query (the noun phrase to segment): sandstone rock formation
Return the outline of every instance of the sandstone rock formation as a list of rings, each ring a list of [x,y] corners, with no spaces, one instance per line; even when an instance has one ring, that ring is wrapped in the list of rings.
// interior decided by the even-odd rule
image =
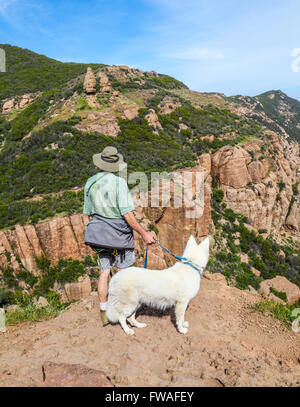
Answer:
[[[112,385],[106,374],[102,371],[91,369],[83,365],[79,364],[56,363],[48,361],[43,364],[41,373],[43,378],[43,382],[39,383],[44,387],[111,387]]]
[[[84,90],[86,94],[95,94],[96,92],[96,78],[91,68],[89,66],[87,69],[87,72],[84,79]]]
[[[160,112],[163,114],[169,114],[176,109],[181,106],[181,103],[169,96],[165,96],[161,103],[157,106],[160,108]]]
[[[225,146],[220,149],[213,155],[212,160],[212,175],[217,176],[221,184],[229,186],[236,189],[244,187],[251,181],[251,179],[247,169],[247,165],[250,161],[250,156],[247,151],[240,147],[231,147]]]
[[[211,209],[210,205],[211,193],[211,176],[206,172],[204,168],[199,166],[179,172],[183,177],[185,172],[191,172],[193,184],[190,193],[186,188],[186,194],[192,197],[202,191],[197,191],[196,178],[196,174],[202,174],[203,178],[203,196],[199,198],[204,207],[197,208],[197,201],[189,203],[184,203],[184,195],[183,198],[183,205],[179,207],[174,206],[174,183],[172,180],[170,191],[171,193],[170,206],[163,204],[161,200],[157,207],[149,205],[144,211],[146,217],[155,225],[159,232],[159,240],[165,247],[167,246],[172,252],[181,254],[190,235],[192,234],[198,239],[209,234],[209,228],[211,221]],[[158,192],[162,198],[163,184],[158,191],[152,191],[149,195],[149,203],[152,198]],[[171,262],[170,256],[165,257]],[[187,206],[192,205],[190,209]]]
[[[12,110],[15,109],[23,110],[24,109],[36,99],[42,95],[42,92],[37,92],[35,93],[31,93],[25,94],[21,96],[17,96],[11,99],[6,100],[3,102],[2,109],[2,113],[7,114],[11,113]]]
[[[299,155],[299,146],[294,144],[291,150],[285,140],[281,139],[275,133],[269,133],[270,141],[269,148],[276,152],[276,160],[261,158],[260,150],[262,143],[256,140],[248,142],[243,148],[226,146],[220,149],[211,158],[212,174],[219,181],[220,187],[225,193],[224,201],[228,207],[238,213],[242,213],[250,220],[251,224],[256,230],[265,229],[268,235],[271,233],[276,237],[285,226],[295,232],[299,232],[300,218],[299,203],[295,202],[290,209],[290,204],[293,194],[293,188],[299,181],[300,177],[297,171],[300,164]],[[206,156],[204,165],[204,158],[200,157],[201,164],[209,168],[209,158]],[[250,153],[258,158],[251,161]]]
[[[140,81],[140,83],[144,83],[144,73],[142,70],[131,68],[127,66],[123,65],[114,65],[112,66],[107,66],[106,69],[107,73],[111,76],[117,81],[122,83],[126,83],[130,80],[134,80],[138,77]]]
[[[52,263],[57,263],[60,258],[71,258],[78,259],[92,253],[90,248],[84,244],[84,233],[86,225],[88,222],[88,217],[81,214],[77,214],[69,217],[55,218],[48,221],[33,225],[16,226],[15,230],[4,230],[0,231],[0,264],[8,265],[7,257],[4,252],[8,252],[13,255],[11,264],[13,260],[14,269],[20,268],[15,261],[17,255],[24,267],[35,274],[38,273],[34,259],[35,256],[46,255]]]
[[[85,116],[83,116],[83,120],[75,126],[79,130],[89,132],[98,132],[106,135],[110,137],[117,137],[120,131],[120,128],[118,122],[109,108],[105,110],[91,113],[89,113]]]
[[[86,277],[79,277],[77,283],[69,283],[65,284],[65,290],[66,296],[68,301],[76,300],[80,300],[85,298],[89,296],[91,292],[92,288],[91,287],[91,282],[89,276],[84,276]]]
[[[133,106],[128,106],[128,107],[124,109],[124,114],[125,118],[129,120],[133,120],[134,118],[138,116],[138,114],[139,106],[135,105],[131,105]]]
[[[2,112],[5,113],[9,113],[14,107],[15,99],[11,99],[7,101],[3,104],[2,108]]]
[[[284,277],[280,276],[276,276],[275,278],[267,280],[264,280],[260,285],[260,287],[259,292],[263,294],[268,297],[270,296],[270,289],[271,287],[275,289],[277,291],[286,293],[287,297],[288,304],[293,304],[299,300],[300,298],[300,290],[298,286],[294,284],[289,281]],[[273,295],[272,298],[277,301],[281,299],[277,299],[279,298]]]
[[[286,220],[286,224],[288,228],[291,228],[299,232],[300,230],[300,203],[298,202],[294,202],[290,210],[290,212]]]
[[[100,89],[102,93],[110,93],[112,89],[111,86],[111,84],[108,77],[105,73],[106,72],[99,71],[98,73],[98,77],[100,80]]]
[[[159,121],[156,113],[154,109],[149,109],[149,110],[146,116],[145,117],[149,124],[151,126],[155,129],[158,130],[162,129],[162,127]]]

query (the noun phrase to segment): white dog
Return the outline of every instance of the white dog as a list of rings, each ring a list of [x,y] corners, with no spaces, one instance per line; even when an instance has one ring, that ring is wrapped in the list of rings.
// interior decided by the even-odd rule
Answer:
[[[175,305],[176,321],[179,333],[186,334],[188,331],[188,322],[184,320],[185,311],[190,300],[195,297],[199,290],[200,286],[201,271],[204,271],[208,261],[209,255],[209,239],[208,237],[198,246],[193,236],[191,236],[184,251],[183,256],[193,263],[200,271],[200,272],[189,265],[178,261],[174,266],[164,270],[148,270],[143,268],[131,267],[120,271],[113,276],[109,285],[109,293],[107,309],[107,317],[113,323],[119,322],[127,335],[134,335],[134,330],[128,327],[126,320],[133,326],[139,328],[146,327],[146,324],[138,322],[135,318],[135,314],[140,305],[145,304],[155,308],[164,309]]]

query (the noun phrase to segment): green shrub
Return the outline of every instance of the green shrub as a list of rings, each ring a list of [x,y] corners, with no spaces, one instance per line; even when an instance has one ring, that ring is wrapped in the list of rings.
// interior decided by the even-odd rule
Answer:
[[[68,304],[60,304],[51,302],[48,306],[42,308],[31,303],[21,308],[16,309],[11,311],[6,314],[6,325],[17,325],[24,322],[28,321],[33,322],[39,321],[46,320],[53,318],[60,314],[61,312],[67,308]]]
[[[292,315],[293,310],[300,307],[300,302],[290,305],[278,303],[272,300],[263,300],[253,306],[252,307],[254,311],[260,312],[267,315],[270,315],[279,320],[289,327],[290,327],[294,319]]]
[[[215,200],[217,202],[221,202],[224,198],[224,191],[219,189],[213,189],[213,200]]]
[[[275,288],[271,287],[270,288],[270,292],[272,293],[279,298],[286,302],[287,302],[287,294],[285,292],[277,291]]]
[[[13,269],[9,266],[5,268],[2,268],[2,278],[5,284],[8,288],[17,288],[18,286],[18,282],[14,275]]]
[[[9,303],[10,296],[10,292],[5,288],[1,287],[0,290],[0,308]]]

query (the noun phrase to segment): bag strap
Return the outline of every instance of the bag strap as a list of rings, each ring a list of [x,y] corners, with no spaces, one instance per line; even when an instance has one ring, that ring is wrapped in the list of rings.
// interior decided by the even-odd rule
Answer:
[[[92,186],[96,183],[106,175],[108,174],[106,173],[102,174],[89,186],[89,187],[86,193],[86,195],[87,197]]]

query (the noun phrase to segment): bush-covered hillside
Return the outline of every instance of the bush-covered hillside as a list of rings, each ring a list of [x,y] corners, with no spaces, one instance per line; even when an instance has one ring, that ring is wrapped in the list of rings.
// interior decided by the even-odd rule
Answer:
[[[300,143],[300,130],[299,126],[300,118],[300,102],[297,100],[289,97],[281,91],[270,91],[257,96],[256,97],[263,106],[265,111],[269,117],[286,130],[290,137],[294,139]]]
[[[35,116],[43,113],[53,93],[47,92],[42,97],[28,107],[9,123],[8,140],[0,155],[0,228],[11,226],[17,223],[36,222],[59,213],[71,214],[82,209],[83,198],[80,192],[66,192],[55,198],[49,194],[76,187],[83,187],[88,177],[94,174],[96,170],[92,162],[92,156],[96,151],[100,151],[107,145],[114,145],[121,151],[128,163],[128,170],[149,173],[153,171],[170,171],[180,168],[193,166],[198,155],[208,151],[214,152],[223,145],[229,144],[234,145],[262,135],[260,126],[250,120],[245,120],[227,111],[211,106],[201,109],[196,109],[190,105],[179,107],[170,115],[158,115],[162,128],[157,134],[145,119],[146,109],[141,109],[138,117],[132,120],[119,119],[120,133],[115,139],[96,133],[83,133],[73,127],[81,118],[75,116],[68,120],[55,122],[39,131],[33,133],[30,137],[20,140],[26,128],[26,133],[31,130],[35,122]],[[46,195],[42,201],[31,200],[37,193]],[[214,136],[214,140],[210,141],[201,139],[208,134]],[[180,130],[179,123],[183,123],[192,130]],[[48,148],[53,144],[57,145],[55,149]],[[232,137],[236,132],[238,137]]]
[[[245,115],[264,125],[271,130],[281,134],[283,129],[291,139],[300,143],[300,130],[299,126],[300,118],[300,102],[297,100],[289,97],[279,89],[275,91],[269,91],[254,97],[247,97],[239,95],[227,98],[227,100],[241,106],[246,107]]]
[[[96,68],[104,65],[100,64],[93,64],[63,63],[35,53],[29,50],[5,44],[0,44],[0,48],[4,49],[6,53],[6,73],[0,73],[0,104],[2,99],[8,98],[12,96],[21,95],[27,93],[41,92],[64,86],[68,81],[85,73],[88,66]]]

